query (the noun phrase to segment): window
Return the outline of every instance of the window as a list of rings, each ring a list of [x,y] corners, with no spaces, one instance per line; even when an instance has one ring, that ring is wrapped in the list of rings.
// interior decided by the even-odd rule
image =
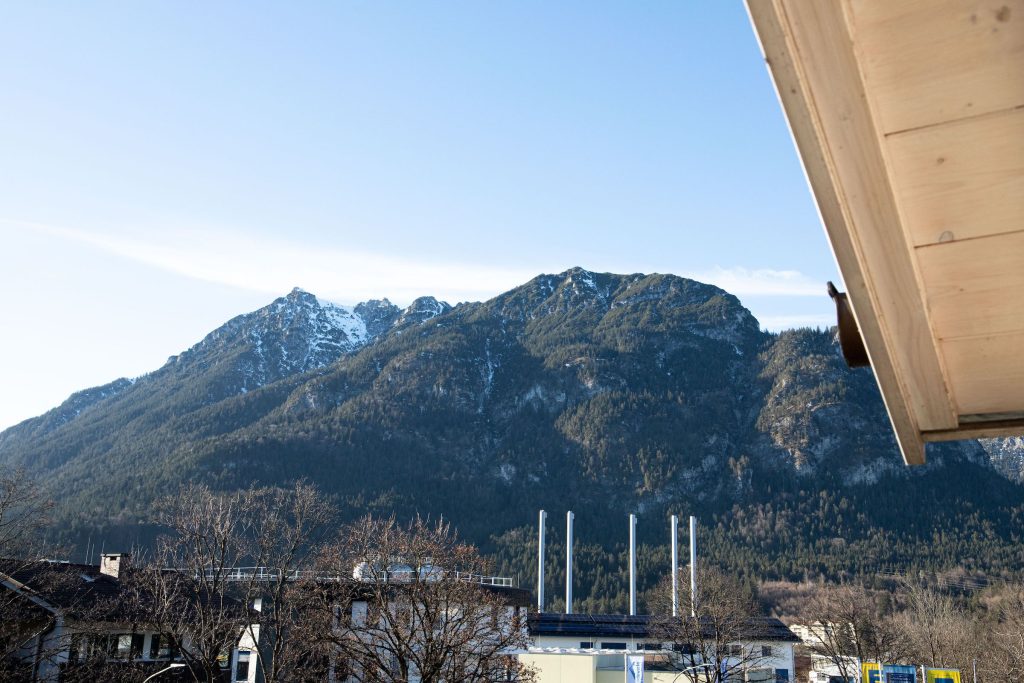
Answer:
[[[126,660],[130,658],[132,642],[133,638],[132,634],[118,634],[112,637],[109,653],[111,657],[120,660]]]
[[[362,626],[366,624],[368,613],[368,604],[364,601],[354,601],[352,604],[350,616],[352,626]]]
[[[775,669],[775,679],[776,683],[789,683],[789,669]]]
[[[685,655],[692,655],[696,654],[696,650],[695,646],[691,643],[677,643],[672,645],[672,649],[675,651]]]
[[[83,638],[80,660],[94,659],[105,659],[113,656],[116,649],[117,641],[117,636],[105,634],[99,634],[87,638]]]
[[[737,644],[732,644],[727,646],[727,655],[735,657],[739,657],[743,655],[743,649],[741,645]]]
[[[150,641],[149,656],[150,659],[176,659],[180,655],[174,647],[171,639],[160,634],[153,634]]]
[[[234,680],[237,681],[248,681],[250,664],[250,659],[251,653],[248,651],[239,651]]]
[[[87,642],[84,635],[78,633],[72,634],[69,652],[69,661],[76,663],[85,659],[86,655]]]
[[[603,649],[607,649],[626,650],[626,642],[604,641],[600,644]]]
[[[594,642],[592,641],[583,641],[579,644],[580,649],[593,649],[594,647]]]
[[[761,647],[761,653],[763,657],[769,657],[773,656],[772,647],[766,645]]]
[[[145,638],[145,634],[131,634],[130,656],[129,654],[131,660],[137,660],[141,658],[143,650]]]

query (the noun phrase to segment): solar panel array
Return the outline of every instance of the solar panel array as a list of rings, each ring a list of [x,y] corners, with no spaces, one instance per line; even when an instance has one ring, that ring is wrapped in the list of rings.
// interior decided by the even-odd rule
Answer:
[[[548,613],[534,613],[529,616],[529,631],[532,636],[563,636],[624,637],[643,638],[650,637],[649,630],[659,618],[646,615],[604,615]],[[764,640],[794,642],[800,640],[780,620],[770,617],[749,619],[747,637],[752,640]]]

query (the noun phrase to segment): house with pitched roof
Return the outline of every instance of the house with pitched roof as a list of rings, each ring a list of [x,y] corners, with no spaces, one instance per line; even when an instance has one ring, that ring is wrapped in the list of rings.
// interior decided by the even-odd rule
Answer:
[[[2,680],[61,683],[73,681],[97,680],[97,671],[114,680],[121,668],[151,674],[162,672],[160,681],[192,680],[181,653],[169,639],[130,611],[132,585],[123,579],[129,557],[122,554],[103,554],[99,565],[54,561],[32,561],[0,559],[0,604],[3,614],[0,642],[4,649],[7,668],[0,671]],[[239,643],[223,656],[222,679],[226,683],[256,683],[256,643],[252,633],[239,633]]]

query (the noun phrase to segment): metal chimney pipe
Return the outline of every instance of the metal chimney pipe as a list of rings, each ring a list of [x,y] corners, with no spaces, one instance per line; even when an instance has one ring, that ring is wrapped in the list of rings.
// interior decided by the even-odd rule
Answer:
[[[690,515],[689,520],[690,550],[690,557],[691,609],[691,616],[696,618],[697,580],[696,564],[697,558],[696,535],[696,518]]]
[[[672,593],[672,617],[678,616],[678,519],[678,515],[671,515],[671,571]]]
[[[547,514],[545,510],[540,510],[539,515],[539,529],[538,568],[537,591],[537,602],[538,612],[543,612],[545,600],[544,589],[545,563],[546,527],[546,522]]]
[[[567,528],[566,537],[566,567],[565,606],[566,614],[572,614],[572,583],[573,561],[573,527],[574,515],[572,511],[568,511],[566,519]]]
[[[637,519],[635,514],[629,514],[629,607],[631,616],[636,615],[636,521]]]

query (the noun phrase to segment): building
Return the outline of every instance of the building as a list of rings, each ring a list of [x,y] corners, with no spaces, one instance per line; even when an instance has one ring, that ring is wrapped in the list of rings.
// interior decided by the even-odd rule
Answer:
[[[794,624],[789,627],[800,639],[808,663],[807,680],[811,683],[852,683],[858,677],[854,674],[860,670],[860,665],[856,657],[841,657],[837,655],[844,664],[842,671],[837,665],[836,660],[815,650],[825,643],[833,643],[837,641],[835,625],[826,623],[816,622],[812,624]]]
[[[655,618],[648,616],[598,615],[547,613],[532,613],[528,625],[532,646],[520,655],[520,660],[537,671],[537,683],[620,683],[624,678],[625,656],[642,653],[645,661],[645,683],[669,683],[686,679],[680,677],[679,653],[682,646],[662,641],[656,633]],[[748,633],[741,642],[730,644],[730,649],[739,657],[747,658],[749,665],[737,681],[795,681],[794,646],[799,640],[782,622],[774,618],[750,619]]]
[[[453,683],[469,672],[486,672],[489,681],[518,681],[517,654],[527,642],[527,617],[531,594],[515,586],[510,578],[444,570],[433,564],[415,568],[399,561],[385,565],[381,563],[361,563],[355,567],[351,577],[329,577],[326,586],[335,589],[329,598],[335,605],[334,633],[335,643],[346,643],[331,654],[328,679],[340,683],[368,678],[375,668],[410,683],[421,681],[420,669],[424,666],[443,672]]]
[[[153,674],[170,668],[160,679],[170,681],[185,670],[183,658],[158,631],[137,621],[126,610],[132,586],[122,578],[129,558],[121,554],[104,554],[99,566],[55,561],[0,560],[0,602],[3,606],[4,621],[0,640],[6,640],[8,649],[15,652],[13,669],[0,671],[3,680],[59,683],[97,676],[101,669],[114,679],[117,669],[130,667],[135,671]],[[226,683],[256,683],[255,643],[258,633],[240,632],[238,645],[224,655],[222,680]]]

